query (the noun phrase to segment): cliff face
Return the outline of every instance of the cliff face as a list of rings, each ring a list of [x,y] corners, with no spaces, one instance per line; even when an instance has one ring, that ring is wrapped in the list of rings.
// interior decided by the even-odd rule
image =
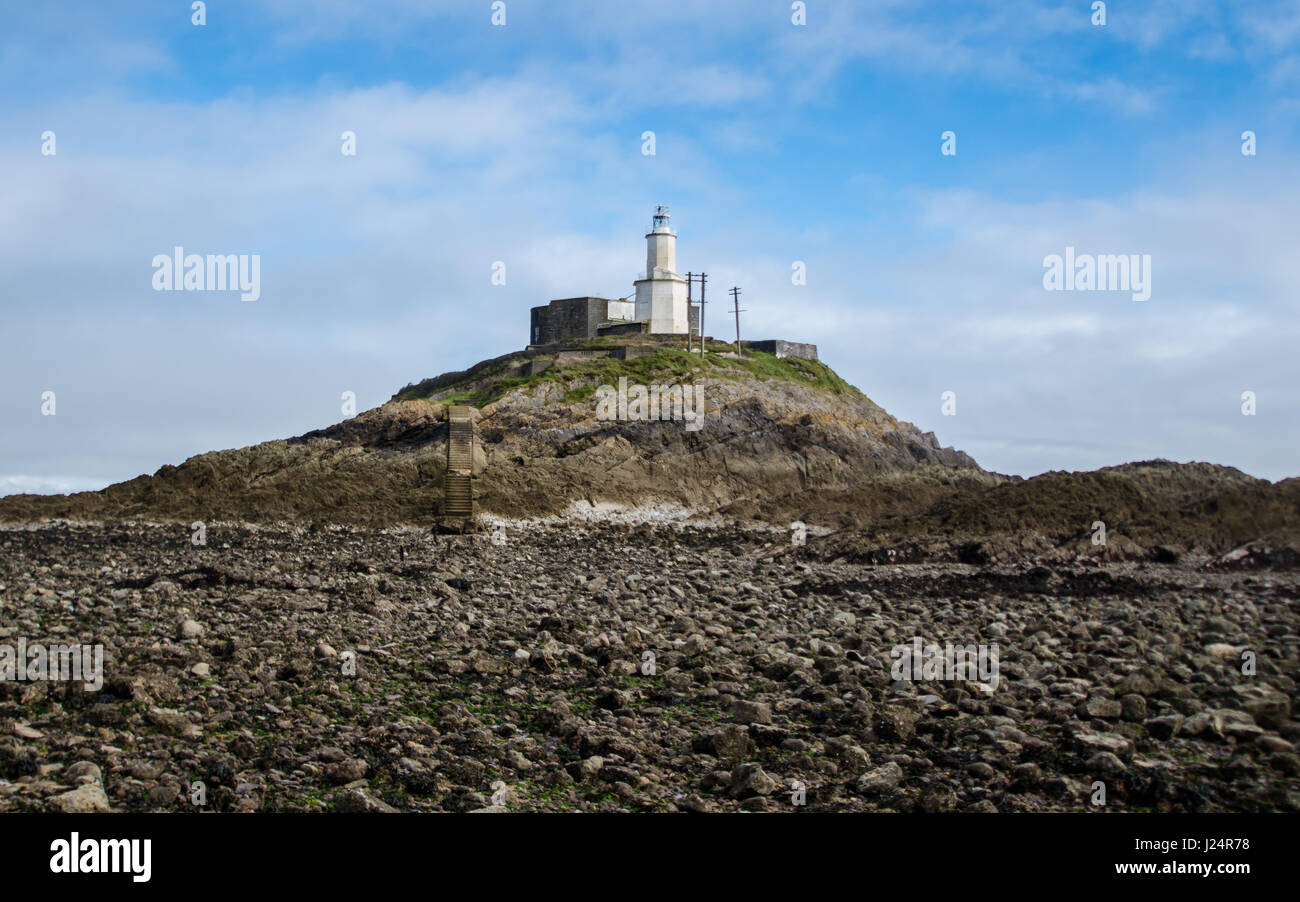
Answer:
[[[680,421],[621,422],[599,421],[593,401],[565,402],[562,384],[519,389],[484,407],[479,427],[485,453],[480,500],[485,511],[531,515],[565,511],[576,501],[627,505],[668,504],[694,511],[786,521],[805,516],[817,519],[818,497],[902,475],[995,481],[962,452],[939,447],[933,437],[897,420],[863,396],[834,394],[794,382],[701,378],[692,385],[707,401],[699,430],[690,430]]]

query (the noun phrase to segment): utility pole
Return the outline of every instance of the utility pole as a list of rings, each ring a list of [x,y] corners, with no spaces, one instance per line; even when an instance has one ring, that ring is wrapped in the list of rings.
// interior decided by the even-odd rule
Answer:
[[[693,305],[692,300],[692,287],[695,274],[688,272],[688,301],[687,318],[688,356],[693,350],[691,325],[690,322]]]
[[[700,351],[701,361],[703,364],[705,354],[706,346],[704,326],[705,318],[705,294],[707,278],[707,274],[701,273],[699,276],[701,287],[701,293],[699,327],[701,339],[700,343],[701,347]]]
[[[730,291],[733,297],[733,302],[735,315],[737,354],[738,358],[743,356],[741,344],[739,322],[739,313],[743,312],[738,305],[738,297],[741,290],[737,287],[733,287]]]

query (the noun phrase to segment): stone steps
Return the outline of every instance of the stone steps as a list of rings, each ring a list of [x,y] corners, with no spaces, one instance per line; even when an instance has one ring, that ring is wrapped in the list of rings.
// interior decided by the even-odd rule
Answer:
[[[447,451],[447,469],[444,479],[444,498],[443,515],[449,517],[472,517],[474,513],[474,498],[472,480],[474,431],[470,408],[463,405],[454,405],[448,409],[448,421],[449,429]]]

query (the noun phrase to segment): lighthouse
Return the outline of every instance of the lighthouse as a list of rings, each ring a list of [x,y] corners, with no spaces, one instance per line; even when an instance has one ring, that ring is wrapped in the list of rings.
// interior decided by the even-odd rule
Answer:
[[[682,336],[683,347],[687,333],[698,335],[702,309],[689,303],[690,282],[676,272],[676,233],[671,229],[669,207],[660,204],[655,209],[647,239],[646,271],[634,280],[635,300],[629,295],[616,299],[588,296],[553,299],[546,304],[532,307],[530,313],[529,348],[550,347],[566,353],[579,352],[585,360],[592,355],[624,355],[629,348],[617,346],[617,336],[645,335]],[[817,360],[816,345],[779,340],[745,341],[744,348],[771,353],[777,357],[794,357]],[[528,362],[528,373],[539,372],[561,358],[546,356]],[[704,273],[696,275],[703,302]],[[588,339],[613,339],[593,346]],[[669,339],[663,343],[671,347],[678,343]]]
[[[685,334],[688,329],[689,316],[686,279],[676,272],[676,233],[671,229],[669,207],[658,204],[652,218],[652,229],[647,235],[647,260],[645,273],[635,281],[635,320],[647,323],[647,331],[652,334]]]

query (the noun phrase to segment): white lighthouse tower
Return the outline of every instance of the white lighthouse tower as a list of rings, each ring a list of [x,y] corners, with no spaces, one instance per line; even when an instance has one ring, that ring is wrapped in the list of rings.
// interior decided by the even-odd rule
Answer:
[[[658,205],[653,216],[651,232],[647,234],[647,262],[645,276],[635,281],[635,320],[648,323],[648,331],[653,334],[674,333],[686,334],[688,327],[687,281],[677,273],[675,255],[676,233],[671,229],[669,207]]]

